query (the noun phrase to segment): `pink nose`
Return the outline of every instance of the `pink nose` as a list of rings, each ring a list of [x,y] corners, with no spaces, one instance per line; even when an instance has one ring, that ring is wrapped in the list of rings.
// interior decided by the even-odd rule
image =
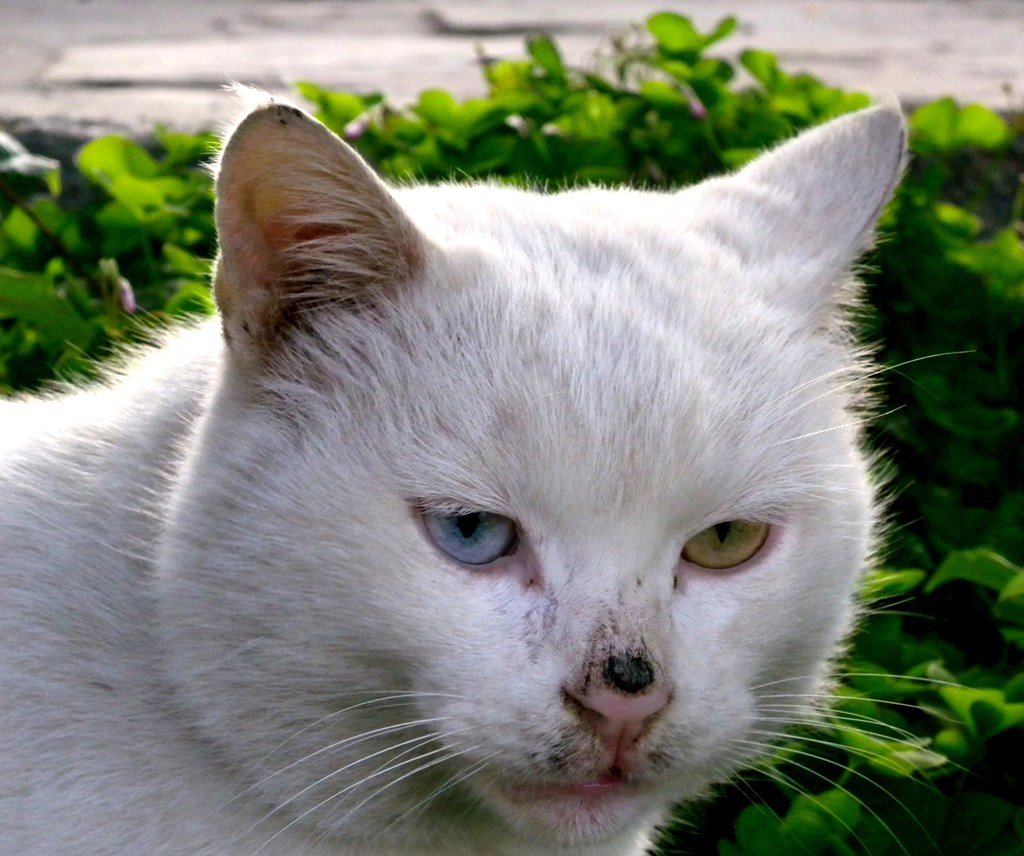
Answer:
[[[581,713],[588,719],[611,754],[613,769],[623,773],[630,766],[634,745],[652,719],[656,718],[668,703],[669,697],[666,691],[656,686],[654,669],[648,660],[639,656],[611,656],[605,663],[600,679],[591,680],[587,689],[580,693],[568,692],[569,696],[582,708]]]
[[[647,724],[658,715],[668,702],[668,695],[664,690],[656,689],[641,695],[625,695],[610,689],[599,687],[584,694],[572,696],[582,707],[592,712],[598,735],[607,746],[614,750],[631,748]]]

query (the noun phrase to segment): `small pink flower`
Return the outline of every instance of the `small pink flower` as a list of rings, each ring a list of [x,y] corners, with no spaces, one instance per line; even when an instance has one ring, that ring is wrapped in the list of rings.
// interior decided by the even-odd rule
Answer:
[[[689,108],[692,116],[699,121],[704,121],[707,117],[707,108],[692,89],[687,86],[685,90]]]
[[[119,296],[120,304],[124,312],[128,314],[134,314],[137,310],[137,303],[131,286],[127,279],[121,277],[119,283]]]
[[[365,132],[369,124],[369,118],[364,115],[353,120],[346,125],[343,132],[344,139],[349,142],[353,142],[359,139]]]

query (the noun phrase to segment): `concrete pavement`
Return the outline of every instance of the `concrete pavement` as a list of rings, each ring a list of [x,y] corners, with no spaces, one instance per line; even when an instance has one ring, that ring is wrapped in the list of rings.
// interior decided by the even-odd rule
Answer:
[[[908,105],[947,95],[1005,110],[1024,109],[1024,3],[1020,0],[672,0],[513,0],[172,0],[0,0],[0,127],[31,127],[86,134],[114,128],[142,134],[158,121],[183,131],[213,127],[234,112],[234,103],[219,88],[232,79],[286,92],[291,81],[305,79],[336,89],[386,92],[396,103],[410,102],[423,88],[439,86],[465,97],[484,92],[476,54],[501,57],[522,55],[524,35],[541,30],[554,35],[570,61],[584,62],[613,35],[665,8],[688,15],[704,29],[728,13],[738,16],[742,28],[720,45],[727,56],[751,46],[777,52],[786,71],[809,71],[836,85],[875,93],[894,92]]]

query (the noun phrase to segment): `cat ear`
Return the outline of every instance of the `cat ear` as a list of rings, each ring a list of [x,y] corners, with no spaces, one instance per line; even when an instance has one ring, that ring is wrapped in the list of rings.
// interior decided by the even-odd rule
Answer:
[[[898,104],[888,104],[849,114],[808,131],[774,149],[731,176],[707,183],[708,193],[694,200],[698,208],[697,220],[704,223],[717,238],[725,238],[740,259],[769,271],[792,293],[776,295],[780,299],[798,298],[806,308],[828,311],[837,299],[835,284],[871,242],[877,218],[900,180],[906,159],[906,127]]]
[[[254,109],[231,131],[216,169],[216,217],[219,251],[214,288],[229,346],[257,359],[273,348],[287,329],[301,324],[308,315],[336,303],[354,307],[370,305],[415,276],[421,261],[422,239],[386,187],[354,151],[316,120],[292,106],[271,101]]]

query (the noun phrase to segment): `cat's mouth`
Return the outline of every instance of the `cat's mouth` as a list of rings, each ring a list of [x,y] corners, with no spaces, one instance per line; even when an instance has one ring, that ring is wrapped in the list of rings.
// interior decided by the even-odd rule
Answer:
[[[614,794],[622,790],[635,790],[636,786],[627,783],[621,772],[613,770],[598,778],[574,783],[540,783],[518,784],[505,789],[506,796],[515,801],[530,801],[568,797],[576,797],[597,799]]]
[[[515,818],[520,826],[547,835],[553,835],[570,843],[601,839],[618,832],[650,807],[651,795],[649,787],[631,780],[619,771],[611,770],[597,777],[569,782],[510,782],[499,788],[500,802],[504,804],[505,812]]]

